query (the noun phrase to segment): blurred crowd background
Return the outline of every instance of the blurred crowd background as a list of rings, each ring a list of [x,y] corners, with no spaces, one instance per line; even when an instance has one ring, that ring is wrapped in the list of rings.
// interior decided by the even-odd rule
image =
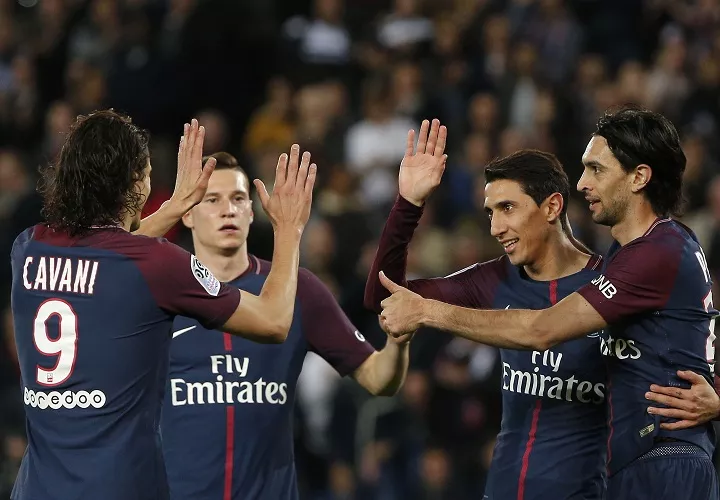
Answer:
[[[0,0],[0,245],[6,257],[17,233],[40,220],[41,201],[35,190],[38,167],[52,161],[74,116],[110,106],[130,114],[136,123],[152,131],[153,193],[145,211],[150,213],[169,197],[174,183],[176,149],[183,123],[194,116],[207,128],[206,153],[225,150],[237,156],[250,175],[271,181],[277,156],[297,140],[319,165],[313,216],[304,236],[302,262],[328,284],[357,327],[379,348],[386,342],[376,317],[362,308],[363,288],[381,227],[397,193],[397,170],[404,151],[406,133],[424,118],[440,118],[449,130],[449,160],[442,186],[429,202],[409,255],[409,277],[439,276],[500,254],[483,211],[483,167],[491,158],[530,146],[556,153],[574,184],[581,174],[580,158],[598,117],[610,105],[633,102],[667,114],[681,133],[687,159],[685,221],[697,232],[716,278],[720,263],[720,0]],[[309,499],[480,499],[500,420],[499,361],[497,350],[426,330],[413,339],[410,373],[402,392],[393,398],[371,398],[351,380],[341,380],[323,360],[309,355],[300,381],[296,425],[298,474],[303,497]],[[7,256],[0,267],[3,343],[0,347],[0,498],[6,498],[25,447],[24,426],[9,304],[10,268]],[[598,252],[607,249],[610,234],[590,221],[585,205],[574,199],[569,212],[575,234]],[[273,232],[257,206],[248,248],[260,258],[271,257]],[[177,226],[168,238],[190,249],[188,232]]]

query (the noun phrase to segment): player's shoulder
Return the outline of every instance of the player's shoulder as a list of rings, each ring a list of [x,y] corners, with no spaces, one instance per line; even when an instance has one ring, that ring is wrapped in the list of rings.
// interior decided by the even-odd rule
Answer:
[[[34,238],[36,231],[42,231],[45,226],[43,224],[40,224],[27,228],[15,237],[10,254],[14,254],[19,249],[25,248]]]
[[[632,241],[623,248],[631,249],[638,253],[648,251],[659,254],[665,257],[672,254],[680,255],[689,247],[693,248],[699,246],[697,238],[692,230],[678,221],[668,218],[663,218],[655,221],[646,232],[643,236]]]
[[[476,279],[480,280],[493,279],[499,281],[507,279],[513,266],[506,254],[495,259],[490,260],[473,264],[448,275],[446,278],[450,278],[465,274],[469,279]]]

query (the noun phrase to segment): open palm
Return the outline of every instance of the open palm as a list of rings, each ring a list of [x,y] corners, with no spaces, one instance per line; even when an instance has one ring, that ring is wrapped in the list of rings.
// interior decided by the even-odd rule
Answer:
[[[399,194],[408,201],[418,206],[422,206],[426,200],[440,183],[445,168],[447,157],[444,153],[447,135],[447,130],[445,126],[441,126],[439,120],[435,119],[431,123],[427,120],[423,120],[419,134],[417,148],[414,147],[415,130],[408,131],[406,151],[400,167],[399,178]]]

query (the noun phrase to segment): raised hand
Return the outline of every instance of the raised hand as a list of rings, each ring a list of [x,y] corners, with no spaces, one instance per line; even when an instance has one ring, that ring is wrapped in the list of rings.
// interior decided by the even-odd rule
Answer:
[[[440,183],[445,168],[447,157],[444,153],[447,135],[447,130],[445,126],[441,126],[439,120],[435,119],[431,123],[426,119],[421,124],[416,151],[414,146],[415,130],[408,131],[406,151],[400,167],[399,178],[399,194],[408,201],[420,207]]]
[[[258,192],[262,206],[276,230],[285,227],[291,227],[302,233],[309,218],[312,201],[312,194],[317,172],[317,165],[310,163],[311,156],[309,152],[304,152],[300,161],[300,145],[294,144],[291,148],[290,155],[283,153],[279,158],[276,169],[276,176],[272,194],[268,194],[264,184],[261,180],[255,179],[254,184]]]
[[[197,119],[192,119],[190,124],[184,124],[184,132],[180,142],[178,153],[176,184],[171,200],[184,212],[188,211],[202,200],[207,190],[209,179],[216,165],[216,161],[213,157],[207,161],[204,167],[202,163],[205,128],[199,125]]]

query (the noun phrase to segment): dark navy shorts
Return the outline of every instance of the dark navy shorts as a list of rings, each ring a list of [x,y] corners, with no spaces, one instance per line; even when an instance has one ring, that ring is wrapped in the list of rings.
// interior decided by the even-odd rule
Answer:
[[[718,476],[711,459],[702,449],[689,443],[671,442],[657,443],[654,448],[608,479],[608,487],[606,500],[720,500],[720,493],[718,487]]]

